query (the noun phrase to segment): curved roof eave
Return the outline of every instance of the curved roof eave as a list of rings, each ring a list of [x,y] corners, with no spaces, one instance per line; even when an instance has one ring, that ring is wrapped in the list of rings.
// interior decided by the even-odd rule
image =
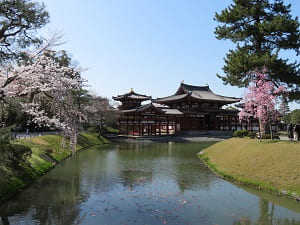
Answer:
[[[115,96],[115,97],[113,96],[112,98],[117,101],[119,101],[125,99],[141,100],[142,101],[150,100],[153,97],[149,96],[136,93],[133,91],[126,93],[122,95]]]
[[[152,101],[155,103],[172,102],[173,101],[181,100],[187,97],[189,95],[187,94],[183,94],[179,95],[173,95],[161,98],[153,99]]]

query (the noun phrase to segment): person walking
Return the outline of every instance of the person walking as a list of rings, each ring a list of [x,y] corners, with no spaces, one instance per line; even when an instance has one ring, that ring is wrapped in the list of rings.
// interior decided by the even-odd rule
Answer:
[[[300,124],[296,124],[294,128],[294,137],[295,141],[299,141],[300,131]]]
[[[294,129],[292,123],[290,123],[288,127],[288,137],[290,140],[291,142],[293,140],[294,136]]]

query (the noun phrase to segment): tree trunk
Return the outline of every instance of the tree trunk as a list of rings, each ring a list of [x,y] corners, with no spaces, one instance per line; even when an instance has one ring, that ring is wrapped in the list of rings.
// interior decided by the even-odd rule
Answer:
[[[259,127],[261,134],[265,134],[266,126],[262,121],[263,120],[259,119]]]
[[[61,144],[61,148],[64,149],[65,149],[66,138],[63,136]]]
[[[272,124],[269,120],[269,125],[271,137],[271,140],[273,140],[273,135]]]
[[[75,154],[76,150],[77,141],[78,135],[78,130],[76,122],[73,122],[73,125],[70,139],[70,143],[72,154],[73,155]]]
[[[74,155],[76,151],[77,140],[77,136],[75,136],[74,138],[73,136],[72,147],[71,145],[72,155]]]

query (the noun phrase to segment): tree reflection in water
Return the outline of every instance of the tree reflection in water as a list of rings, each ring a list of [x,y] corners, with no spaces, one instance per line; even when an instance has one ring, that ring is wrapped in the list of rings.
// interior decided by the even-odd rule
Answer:
[[[71,176],[68,176],[68,179],[65,179],[65,176],[61,177],[57,176],[55,169],[49,175],[48,179],[42,179],[32,186],[35,190],[28,191],[29,189],[24,190],[20,195],[26,195],[26,201],[19,201],[19,195],[1,207],[0,210],[1,220],[4,225],[10,225],[8,217],[13,216],[15,214],[26,215],[26,217],[31,216],[33,221],[37,221],[40,224],[51,224],[55,225],[64,224],[75,224],[78,222],[80,213],[79,202],[83,202],[88,198],[88,194],[83,192],[80,187],[80,183],[81,177],[80,168],[71,164],[65,165],[73,167],[65,169],[73,171]],[[11,222],[13,224],[17,223]]]
[[[141,144],[113,144],[80,152],[71,159],[67,160],[46,175],[33,185],[0,207],[0,225],[19,224],[105,224],[191,224],[271,225],[300,225],[300,209],[298,203],[287,199],[282,199],[276,196],[271,197],[263,192],[238,187],[215,176],[198,160],[196,154],[203,148],[213,143],[143,143]]]
[[[259,217],[257,222],[252,224],[251,219],[243,217],[241,217],[239,221],[234,222],[233,225],[300,225],[300,221],[296,221],[295,219],[287,219],[289,218],[282,219],[278,218],[274,218],[275,206],[274,204],[264,199],[260,198],[259,201]]]

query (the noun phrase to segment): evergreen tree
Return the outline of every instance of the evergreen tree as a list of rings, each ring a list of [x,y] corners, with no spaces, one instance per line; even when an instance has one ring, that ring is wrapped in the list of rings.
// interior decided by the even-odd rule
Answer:
[[[38,2],[34,2],[30,0],[0,0],[0,64],[6,61],[11,60],[17,59],[22,55],[21,50],[33,44],[38,44],[42,42],[42,40],[36,36],[36,30],[44,26],[49,21],[49,17],[48,13],[45,9],[44,4]]]
[[[290,119],[292,124],[300,124],[300,109],[296,109],[292,111],[290,115]]]
[[[281,50],[293,50],[298,56],[300,45],[300,40],[299,23],[298,18],[292,18],[291,13],[291,5],[285,5],[282,0],[233,0],[233,4],[223,10],[220,14],[216,13],[215,20],[223,24],[217,26],[215,30],[216,39],[228,39],[236,44],[236,48],[228,53],[225,58],[225,64],[223,68],[225,76],[216,75],[223,80],[225,84],[229,84],[240,87],[244,87],[248,85],[252,78],[253,72],[261,69],[267,67],[270,78],[274,83],[285,83],[292,91],[290,95],[290,99],[300,99],[300,87],[299,62],[290,62],[286,59],[280,58],[279,54]]]
[[[291,111],[290,110],[287,99],[284,97],[282,97],[281,102],[279,109],[279,111],[282,117],[282,121],[286,124],[290,123],[289,122],[289,115]]]

